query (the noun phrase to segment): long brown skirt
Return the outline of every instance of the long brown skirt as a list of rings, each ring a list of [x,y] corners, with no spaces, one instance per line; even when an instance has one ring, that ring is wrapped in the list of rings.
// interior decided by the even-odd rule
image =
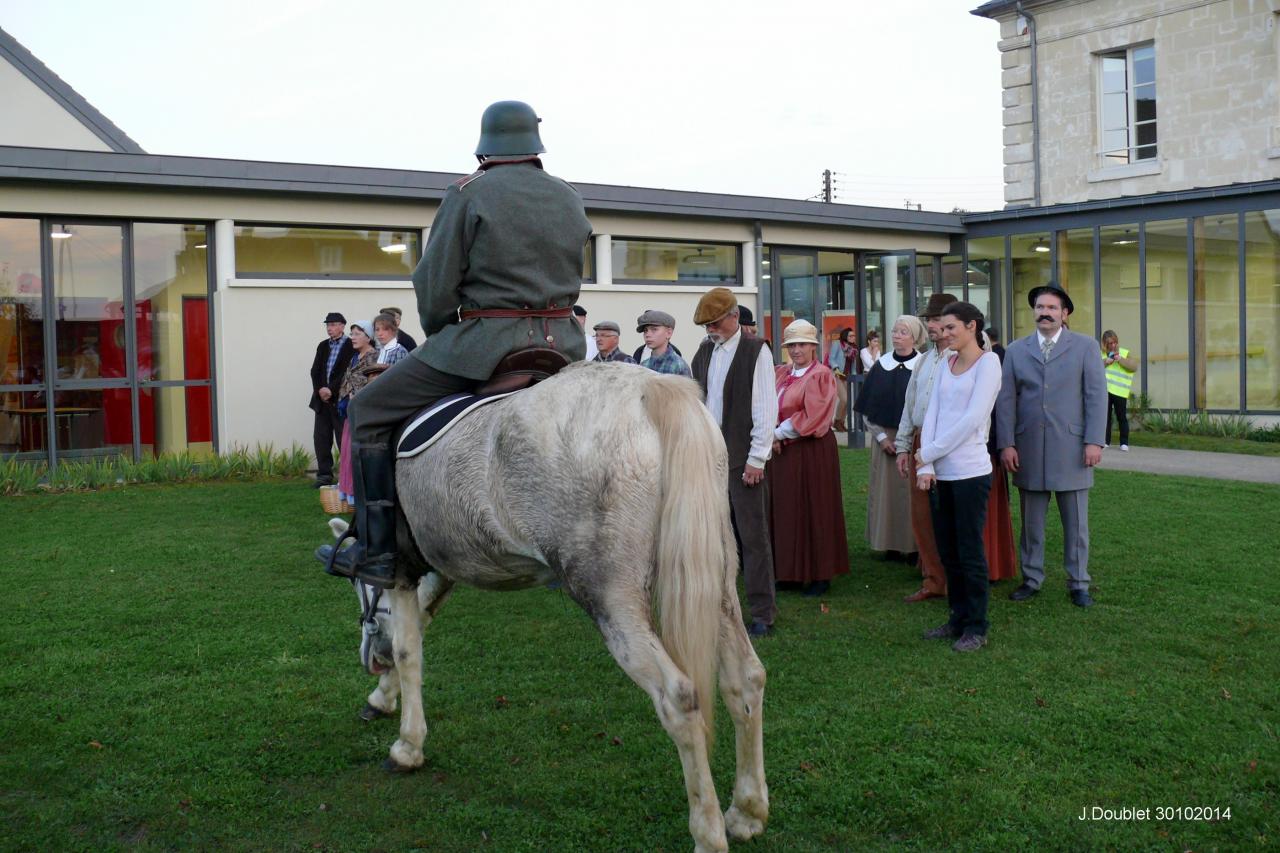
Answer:
[[[848,572],[848,552],[842,498],[837,441],[829,430],[822,438],[803,438],[787,444],[770,461],[770,516],[776,581],[807,583],[826,580]]]
[[[997,581],[1018,577],[1018,565],[1013,535],[1007,474],[1001,465],[998,456],[993,456],[993,467],[989,501],[983,535],[984,547],[988,565],[989,581]]]

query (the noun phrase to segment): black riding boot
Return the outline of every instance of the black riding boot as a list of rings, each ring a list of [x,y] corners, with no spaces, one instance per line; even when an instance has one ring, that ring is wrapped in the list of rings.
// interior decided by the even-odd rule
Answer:
[[[395,581],[397,507],[395,497],[394,458],[390,450],[384,447],[357,449],[353,467],[357,501],[355,526],[358,543],[337,553],[333,560],[334,573],[357,578],[376,587],[391,588]]]

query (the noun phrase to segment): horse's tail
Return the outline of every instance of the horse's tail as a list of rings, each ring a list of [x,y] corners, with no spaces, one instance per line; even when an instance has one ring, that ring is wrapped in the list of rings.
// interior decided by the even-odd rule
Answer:
[[[722,604],[731,563],[736,570],[736,550],[728,510],[726,454],[722,436],[702,402],[697,386],[689,380],[654,375],[644,388],[644,406],[658,433],[662,450],[660,516],[656,550],[657,564],[655,595],[662,643],[678,667],[693,681],[709,744],[713,735],[714,693]]]

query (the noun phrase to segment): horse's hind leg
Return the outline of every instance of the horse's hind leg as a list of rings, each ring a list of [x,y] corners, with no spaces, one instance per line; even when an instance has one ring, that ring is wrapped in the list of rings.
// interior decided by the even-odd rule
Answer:
[[[735,840],[747,840],[763,832],[768,816],[768,793],[764,771],[762,733],[762,710],[765,671],[757,656],[744,628],[735,589],[731,585],[721,611],[721,629],[719,641],[719,673],[721,694],[734,721],[736,746],[736,773],[732,804],[724,815],[726,832]]]
[[[630,603],[599,615],[598,622],[610,651],[624,671],[651,697],[661,723],[678,748],[683,768],[689,807],[689,827],[698,851],[727,851],[724,824],[708,763],[706,734],[702,714],[698,708],[694,684],[671,660],[647,619],[638,615],[636,603]]]

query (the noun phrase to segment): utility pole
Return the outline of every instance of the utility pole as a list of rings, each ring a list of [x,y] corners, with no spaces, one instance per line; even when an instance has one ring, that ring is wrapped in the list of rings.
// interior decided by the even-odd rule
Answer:
[[[833,181],[833,173],[829,168],[823,171],[823,201],[826,203],[833,203],[834,198]]]

